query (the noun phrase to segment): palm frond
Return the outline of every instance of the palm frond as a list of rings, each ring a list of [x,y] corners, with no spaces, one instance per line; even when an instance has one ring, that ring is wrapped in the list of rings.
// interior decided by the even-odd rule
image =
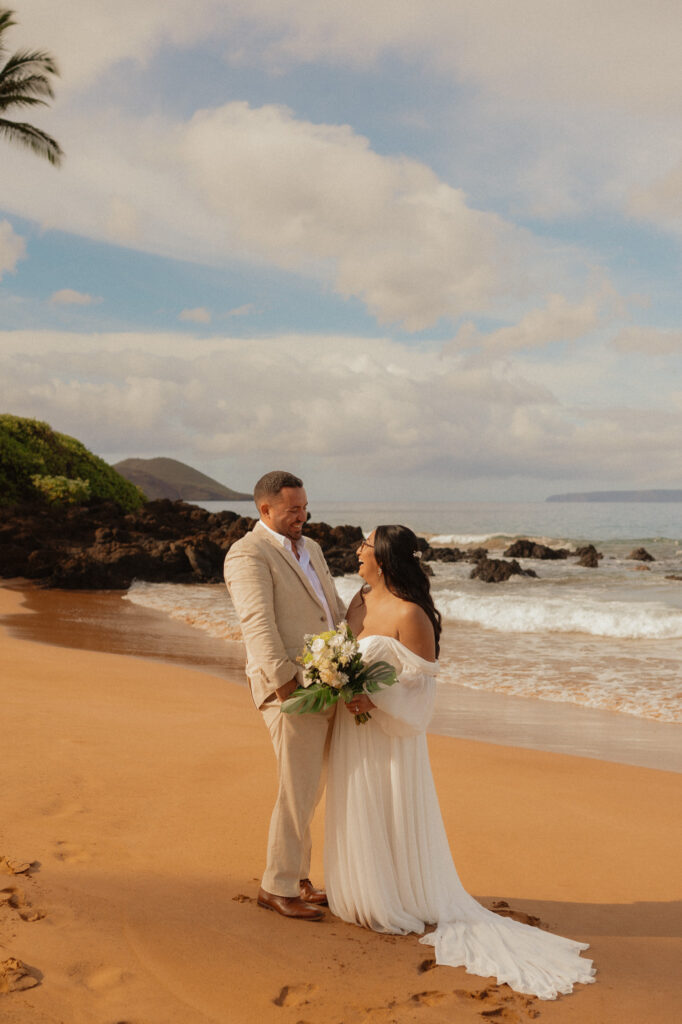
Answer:
[[[33,70],[52,75],[59,76],[59,71],[57,63],[54,57],[46,51],[17,51],[10,56],[0,72],[1,76],[11,75],[19,71],[29,71]]]
[[[6,110],[13,106],[21,107],[26,106],[46,105],[46,101],[36,97],[26,96],[20,93],[12,94],[2,94],[0,91],[0,111]]]
[[[52,164],[58,166],[64,154],[56,140],[41,130],[29,124],[10,121],[0,118],[0,134],[7,136],[10,140],[21,143],[29,148],[38,155],[44,157]]]
[[[44,97],[53,98],[53,93],[50,83],[44,76],[39,74],[19,76],[5,78],[0,71],[0,101],[8,105],[10,101],[19,103],[32,98],[33,102],[48,103]]]
[[[9,28],[17,24],[13,19],[14,17],[14,11],[7,9],[0,9],[0,37]]]
[[[9,90],[20,90],[27,91],[49,97],[53,97],[52,85],[47,76],[38,71],[32,73],[18,72],[6,76],[0,69],[0,93]]]
[[[45,51],[20,50],[10,55],[0,70],[0,113],[12,107],[30,107],[45,104],[55,96],[48,76],[60,74],[55,59]],[[0,135],[25,146],[54,165],[59,165],[64,154],[56,140],[45,132],[30,124],[8,120],[0,117]],[[13,10],[0,7],[0,58],[7,52],[4,36],[7,30],[15,24]]]

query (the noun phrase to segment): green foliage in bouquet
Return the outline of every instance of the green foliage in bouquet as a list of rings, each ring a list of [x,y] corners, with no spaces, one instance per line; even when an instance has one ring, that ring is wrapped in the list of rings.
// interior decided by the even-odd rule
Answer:
[[[306,637],[304,649],[298,660],[303,666],[305,683],[295,691],[282,705],[281,710],[289,714],[317,713],[333,705],[341,698],[348,705],[357,695],[376,693],[380,688],[392,685],[397,681],[396,671],[387,661],[378,661],[366,666],[359,650],[357,641],[348,625],[344,622],[337,629]],[[355,715],[356,723],[361,724],[371,717],[369,711]]]
[[[3,413],[0,417],[0,504],[12,504],[28,501],[41,501],[65,503],[81,503],[91,498],[113,500],[123,511],[132,511],[145,503],[145,497],[137,487],[126,480],[102,459],[92,453],[78,440],[55,431],[46,423]]]

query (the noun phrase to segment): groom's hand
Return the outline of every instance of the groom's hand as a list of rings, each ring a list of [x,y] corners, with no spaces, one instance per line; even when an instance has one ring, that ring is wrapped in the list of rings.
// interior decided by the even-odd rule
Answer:
[[[298,682],[296,678],[294,678],[276,690],[277,697],[282,701],[286,700],[294,691],[298,686]]]

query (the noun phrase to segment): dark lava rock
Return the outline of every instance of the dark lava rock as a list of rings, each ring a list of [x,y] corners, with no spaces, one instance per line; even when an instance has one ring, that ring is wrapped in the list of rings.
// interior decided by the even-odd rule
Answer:
[[[531,541],[527,539],[519,539],[507,548],[503,553],[505,557],[512,558],[530,558],[542,560],[551,560],[566,559],[569,554],[568,549],[553,549],[548,546]]]
[[[577,548],[575,553],[578,557],[578,566],[593,568],[599,567],[599,560],[604,556],[597,551],[593,544]]]
[[[633,550],[627,557],[631,560],[636,560],[644,562],[652,562],[656,560],[645,548],[641,547]]]
[[[467,553],[457,548],[441,547],[432,547],[427,545],[422,551],[421,555],[422,561],[431,561],[456,562],[464,560],[468,557]]]
[[[127,589],[134,579],[177,583],[222,582],[224,557],[232,543],[252,529],[257,520],[228,511],[214,513],[179,500],[160,499],[148,503],[134,513],[123,514],[114,502],[95,501],[79,506],[29,504],[0,507],[0,577],[27,577],[48,586],[69,589]],[[319,542],[327,556],[332,574],[339,575],[357,570],[356,549],[363,536],[361,528],[349,526],[331,527],[323,523],[309,523],[304,531]]]
[[[358,566],[357,549],[364,537],[361,527],[347,525],[331,527],[324,522],[308,522],[304,528],[304,533],[320,544],[333,577],[357,572]]]
[[[490,559],[486,557],[478,560],[477,564],[470,574],[471,579],[477,578],[487,583],[494,583],[506,581],[513,575],[520,575],[537,578],[537,574],[532,570],[523,570],[516,560],[508,561],[497,559]]]

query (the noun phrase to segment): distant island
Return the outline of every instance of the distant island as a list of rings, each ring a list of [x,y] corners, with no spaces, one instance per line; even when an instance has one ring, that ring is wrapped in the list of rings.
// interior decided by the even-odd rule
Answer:
[[[561,494],[549,496],[545,501],[549,502],[674,502],[682,502],[682,490],[634,490],[632,491],[603,491]]]
[[[195,469],[179,461],[165,457],[147,458],[128,458],[117,463],[112,467],[124,478],[139,487],[150,500],[165,498],[189,501],[252,501],[252,494],[235,491]]]

